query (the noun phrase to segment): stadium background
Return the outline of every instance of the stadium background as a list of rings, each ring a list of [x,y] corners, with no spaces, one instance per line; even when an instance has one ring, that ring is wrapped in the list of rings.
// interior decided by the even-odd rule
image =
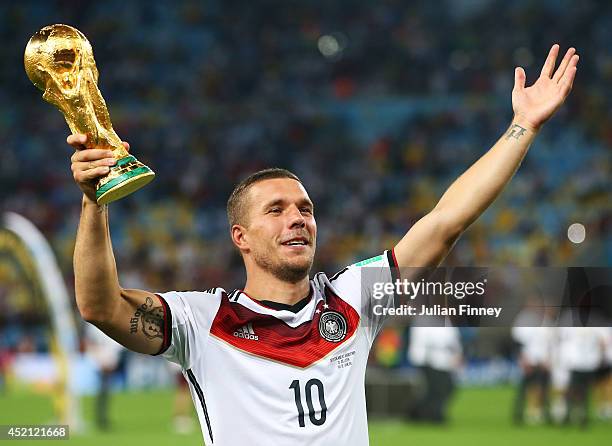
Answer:
[[[133,153],[157,173],[155,181],[135,195],[111,205],[111,229],[122,285],[152,290],[238,288],[245,280],[241,262],[228,239],[224,204],[235,182],[257,169],[275,165],[293,170],[302,178],[315,204],[320,237],[315,270],[333,271],[392,246],[417,219],[430,209],[451,181],[492,144],[510,122],[513,67],[524,66],[529,83],[535,79],[548,49],[553,42],[577,47],[582,59],[573,91],[565,105],[541,133],[512,183],[490,210],[468,230],[445,263],[449,265],[610,266],[612,262],[610,179],[612,54],[612,5],[605,1],[446,1],[435,2],[369,1],[249,2],[229,1],[125,2],[26,1],[0,3],[0,146],[0,207],[28,217],[50,241],[70,291],[73,281],[71,259],[81,200],[69,169],[70,148],[64,142],[69,130],[59,112],[44,101],[23,72],[23,51],[30,36],[44,25],[63,22],[83,30],[92,44],[100,76],[99,87],[107,103],[115,131],[131,144]],[[488,440],[486,426],[498,426],[506,434],[529,441],[570,441],[553,429],[510,430],[510,388],[460,391],[452,409],[453,424],[443,431],[407,425],[372,424],[372,444],[384,444],[416,438],[445,441],[467,435]],[[17,281],[0,276],[0,356],[49,351],[48,310]],[[466,385],[508,385],[516,376],[508,330],[463,330],[466,361],[478,371],[462,375]],[[0,422],[44,422],[54,415],[46,401],[21,388],[17,394],[5,383],[0,398]],[[406,332],[387,332],[372,357],[372,367],[397,370],[408,366],[405,356]],[[122,406],[152,411],[151,401],[171,401],[164,391],[119,395]],[[117,429],[144,440],[149,432],[145,418],[129,420],[114,414]],[[586,242],[576,245],[567,240],[567,227],[576,221],[586,225]],[[597,424],[579,440],[597,442],[611,435],[610,424]],[[96,444],[93,435],[81,444]]]

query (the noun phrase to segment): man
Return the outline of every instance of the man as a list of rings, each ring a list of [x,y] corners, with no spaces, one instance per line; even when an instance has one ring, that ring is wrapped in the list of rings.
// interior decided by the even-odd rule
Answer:
[[[587,427],[590,421],[589,408],[590,393],[596,377],[597,369],[605,363],[606,331],[604,327],[561,327],[560,332],[560,342],[562,346],[561,350],[564,356],[563,361],[570,373],[569,384],[566,395],[566,410],[564,424],[575,422],[583,428]]]
[[[460,368],[463,358],[460,332],[458,328],[453,326],[449,319],[439,316],[421,316],[416,318],[410,329],[410,340],[408,354],[411,364],[420,370],[424,383],[423,395],[409,409],[409,417],[417,421],[423,421],[443,424],[448,421],[447,414],[448,404],[455,390],[454,373]]]
[[[76,299],[82,317],[128,348],[141,353],[160,354],[181,366],[190,386],[206,443],[218,445],[255,444],[296,445],[341,444],[363,445],[368,443],[364,382],[367,354],[383,320],[376,317],[363,324],[369,315],[362,311],[360,279],[364,267],[376,266],[380,276],[373,278],[384,282],[391,277],[391,267],[439,265],[462,232],[493,202],[517,169],[540,128],[560,106],[572,88],[578,57],[571,47],[555,72],[559,46],[553,45],[536,84],[526,89],[524,69],[517,67],[512,97],[515,116],[508,130],[495,145],[448,189],[434,209],[414,225],[394,248],[377,257],[352,265],[330,278],[321,272],[308,280],[315,252],[317,231],[313,205],[298,177],[282,169],[271,169],[254,174],[236,187],[228,202],[231,239],[244,260],[247,276],[245,289],[229,292],[217,287],[204,292],[173,292],[157,295],[148,291],[123,289],[119,284],[108,228],[108,209],[95,204],[95,180],[108,172],[115,162],[109,151],[88,146],[86,135],[70,135],[67,142],[77,150],[72,157],[72,174],[84,194],[74,257]]]
[[[528,307],[520,312],[511,331],[514,340],[520,347],[518,362],[522,372],[514,405],[513,419],[516,424],[523,424],[525,420],[525,406],[527,403],[527,422],[534,424],[550,421],[550,372],[554,345],[555,341],[554,336],[555,330],[550,325],[551,321],[547,320],[544,312],[537,308],[537,300],[529,300]],[[536,397],[530,399],[527,395]]]
[[[604,345],[604,349],[603,360],[601,365],[596,372],[594,387],[594,395],[596,399],[595,405],[598,418],[602,420],[612,420],[612,327],[601,327],[601,335]]]
[[[111,378],[118,368],[121,357],[122,347],[99,330],[93,326],[88,324],[85,328],[85,338],[86,350],[88,355],[98,367],[99,375],[99,386],[96,397],[95,410],[96,426],[101,430],[110,430],[110,420],[108,415],[110,406]]]

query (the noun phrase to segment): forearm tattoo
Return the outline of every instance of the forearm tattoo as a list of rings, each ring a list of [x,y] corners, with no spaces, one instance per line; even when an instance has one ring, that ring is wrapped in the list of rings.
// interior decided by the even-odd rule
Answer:
[[[510,140],[508,139],[513,138],[519,140],[522,135],[526,132],[526,129],[516,124],[513,124],[509,129],[506,134],[505,140]]]
[[[130,334],[137,334],[139,325],[141,326],[142,332],[148,339],[163,338],[163,331],[164,313],[161,305],[154,307],[153,299],[150,297],[146,297],[145,302],[139,306],[130,321]]]

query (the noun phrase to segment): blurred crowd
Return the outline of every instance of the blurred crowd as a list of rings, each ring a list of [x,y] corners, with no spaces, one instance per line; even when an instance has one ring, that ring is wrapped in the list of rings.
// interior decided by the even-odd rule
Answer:
[[[505,1],[495,0],[422,2],[382,1],[237,2],[221,1],[74,2],[60,1],[0,2],[0,147],[0,210],[17,212],[32,220],[51,242],[68,285],[72,283],[72,255],[81,199],[69,168],[70,149],[64,142],[69,131],[60,113],[44,101],[23,70],[23,51],[30,36],[44,25],[63,22],[79,28],[91,41],[100,74],[99,84],[117,133],[131,144],[133,154],[156,172],[155,181],[134,195],[111,205],[111,232],[122,285],[150,290],[236,288],[244,284],[242,262],[230,243],[224,205],[235,183],[255,170],[271,166],[287,167],[301,177],[314,201],[320,236],[315,269],[333,273],[345,265],[390,247],[432,206],[455,178],[492,145],[510,123],[513,67],[522,65],[533,82],[552,42],[577,47],[582,59],[572,96],[541,133],[509,189],[461,239],[446,262],[451,265],[610,265],[612,261],[612,221],[610,183],[612,55],[610,51],[612,4],[605,1]],[[9,280],[0,280],[0,323],[5,327],[29,311],[14,303]],[[576,221],[586,226],[586,242],[576,246],[567,239],[567,227]]]

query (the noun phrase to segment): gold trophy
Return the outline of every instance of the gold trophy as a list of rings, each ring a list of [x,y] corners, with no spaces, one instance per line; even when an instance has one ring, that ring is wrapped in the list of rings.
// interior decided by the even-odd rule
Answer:
[[[98,72],[93,55],[92,47],[87,39],[79,30],[65,24],[55,24],[43,28],[32,36],[25,49],[24,62],[26,73],[35,86],[44,92],[43,99],[54,105],[62,112],[69,127],[73,134],[82,133],[88,135],[88,147],[112,150],[117,162],[106,176],[100,178],[96,186],[96,199],[98,204],[106,204],[119,199],[139,189],[151,181],[155,175],[151,169],[130,155],[113,129],[105,102],[97,86]]]

